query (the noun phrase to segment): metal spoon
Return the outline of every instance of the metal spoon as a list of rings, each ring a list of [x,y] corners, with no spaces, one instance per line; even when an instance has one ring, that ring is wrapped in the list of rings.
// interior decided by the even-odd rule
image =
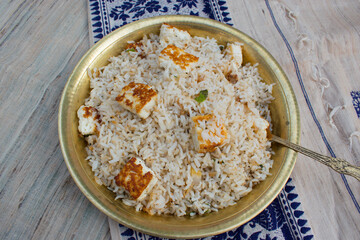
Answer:
[[[268,134],[271,141],[276,142],[285,146],[295,151],[305,155],[313,159],[318,161],[323,164],[331,168],[339,173],[351,176],[355,178],[359,181],[360,181],[360,167],[357,167],[352,165],[348,162],[342,159],[338,158],[329,157],[315,152],[288,141],[275,135],[269,134]]]

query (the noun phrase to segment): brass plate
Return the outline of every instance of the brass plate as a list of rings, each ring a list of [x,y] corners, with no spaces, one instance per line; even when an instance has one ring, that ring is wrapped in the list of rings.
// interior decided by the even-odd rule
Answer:
[[[151,216],[143,212],[137,212],[131,207],[125,206],[120,200],[114,201],[114,194],[105,187],[96,184],[90,167],[86,161],[85,142],[77,131],[78,121],[76,114],[77,110],[84,102],[85,98],[89,96],[89,78],[86,70],[106,65],[109,57],[118,55],[124,48],[127,42],[131,40],[139,40],[146,34],[154,33],[158,35],[161,24],[165,22],[190,32],[191,35],[212,37],[218,40],[219,44],[237,41],[244,43],[244,62],[259,63],[259,72],[266,83],[276,83],[272,94],[275,98],[270,107],[273,124],[273,133],[295,143],[299,143],[300,125],[299,111],[294,93],[287,78],[277,62],[261,45],[245,34],[225,24],[209,19],[191,16],[177,16],[162,16],[145,19],[128,24],[106,36],[89,50],[76,66],[65,87],[60,104],[59,113],[59,136],[62,150],[66,164],[75,182],[88,199],[99,209],[114,220],[128,227],[151,235],[170,238],[196,238],[219,234],[239,226],[250,220],[268,206],[279,193],[285,184],[291,173],[296,161],[296,153],[275,144],[272,149],[276,152],[273,157],[274,163],[269,177],[255,187],[251,193],[241,199],[236,205],[223,209],[218,212],[192,217],[158,216]]]

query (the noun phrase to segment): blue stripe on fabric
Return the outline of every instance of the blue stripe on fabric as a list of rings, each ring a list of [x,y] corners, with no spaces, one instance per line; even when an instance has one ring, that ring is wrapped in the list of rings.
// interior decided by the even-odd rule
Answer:
[[[319,131],[324,142],[332,157],[336,157],[336,156],[331,147],[318,120],[314,111],[303,82],[301,74],[298,65],[297,61],[295,57],[292,49],[288,41],[284,35],[276,21],[271,7],[268,0],[264,0],[271,16],[273,22],[277,30],[281,36],[283,40],[286,45],[289,52],[295,68],[297,77],[307,104],[310,111],[313,119],[318,128]],[[350,196],[355,206],[359,213],[360,213],[360,207],[350,187],[346,178],[342,173],[341,177]]]

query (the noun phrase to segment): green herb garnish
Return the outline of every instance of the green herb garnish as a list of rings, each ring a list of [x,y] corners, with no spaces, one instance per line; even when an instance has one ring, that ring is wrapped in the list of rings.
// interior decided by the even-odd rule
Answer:
[[[133,48],[129,48],[131,49],[127,49],[126,52],[131,52],[129,51],[134,52],[137,51]]]
[[[219,47],[221,51],[224,49],[224,46],[220,45]]]
[[[208,90],[201,90],[197,97],[194,99],[199,103],[200,103],[206,100],[206,99],[208,95]]]
[[[263,168],[265,167],[261,164],[259,165],[262,170]]]

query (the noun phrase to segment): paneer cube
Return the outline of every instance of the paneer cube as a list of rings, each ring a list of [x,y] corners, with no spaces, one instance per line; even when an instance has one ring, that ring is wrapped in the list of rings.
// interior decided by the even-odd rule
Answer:
[[[235,62],[239,66],[243,65],[242,64],[243,59],[242,52],[242,48],[240,44],[241,43],[228,43],[227,46],[226,51],[226,55],[229,59],[230,60]]]
[[[97,123],[99,122],[100,116],[96,108],[89,106],[87,106],[81,105],[77,112],[77,115],[79,119],[79,124],[78,128],[79,132],[83,135],[88,135],[95,134],[97,129]]]
[[[133,157],[127,162],[120,172],[115,178],[116,184],[125,188],[129,193],[132,198],[141,202],[152,189],[156,184],[158,180],[157,179],[153,171],[145,165],[145,163],[139,158]]]
[[[258,117],[254,122],[254,126],[257,130],[264,131],[268,129],[269,127],[269,122],[263,118],[262,117]]]
[[[165,43],[168,44],[174,45],[181,48],[187,46],[191,41],[191,36],[187,31],[181,30],[175,27],[165,23],[161,26],[160,31],[160,41]]]
[[[269,137],[271,137],[271,133],[269,128],[270,126],[269,122],[260,116],[255,119],[253,126],[255,133],[258,135],[259,139],[265,140]]]
[[[196,171],[195,169],[191,167],[191,173],[190,171],[191,176],[193,179],[193,183],[196,184],[200,183],[202,174],[201,170]]]
[[[218,120],[212,115],[204,115],[202,116],[198,116],[192,117],[192,127],[191,131],[192,137],[196,151],[200,153],[211,152],[215,151],[217,147],[222,145],[227,137],[227,131],[223,123]]]
[[[240,77],[237,72],[238,70],[241,66],[243,61],[242,50],[241,44],[236,42],[237,43],[228,43],[226,48],[225,51],[225,58],[228,62],[223,65],[223,72],[227,80],[232,83],[235,84],[239,81]]]
[[[183,49],[179,48],[174,45],[169,45],[161,51],[161,55],[159,57],[159,62],[162,67],[166,68],[169,64],[174,66],[175,67],[179,68],[179,67],[184,70],[189,70],[190,66],[197,62],[199,58],[195,56],[184,51]]]
[[[116,101],[124,108],[144,119],[146,119],[150,114],[156,103],[157,95],[156,91],[148,85],[141,83],[136,83],[132,82],[123,88],[120,93],[116,98]]]

